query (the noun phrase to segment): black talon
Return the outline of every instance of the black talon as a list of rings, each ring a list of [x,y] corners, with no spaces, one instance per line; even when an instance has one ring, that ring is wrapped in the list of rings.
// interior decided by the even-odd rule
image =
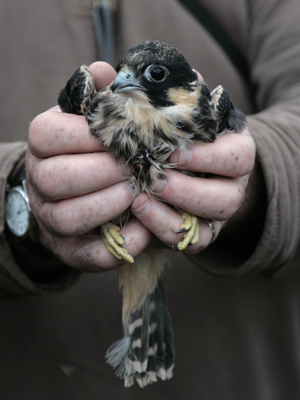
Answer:
[[[182,233],[188,231],[186,230],[188,229],[184,228],[178,231],[174,231],[173,233]]]

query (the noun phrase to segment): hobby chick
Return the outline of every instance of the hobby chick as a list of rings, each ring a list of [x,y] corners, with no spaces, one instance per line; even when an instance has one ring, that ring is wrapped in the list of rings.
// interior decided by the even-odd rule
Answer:
[[[97,136],[105,147],[121,162],[131,164],[133,172],[129,182],[138,190],[152,195],[153,185],[160,179],[165,179],[165,168],[175,168],[167,160],[176,149],[182,150],[198,143],[213,142],[218,134],[230,129],[240,132],[244,127],[246,122],[244,114],[233,107],[227,91],[220,85],[211,93],[205,84],[199,81],[196,74],[182,54],[175,48],[159,41],[148,41],[129,50],[116,67],[117,75],[112,84],[97,93],[94,87],[92,75],[86,66],[82,66],[76,71],[60,94],[58,102],[63,111],[86,115],[93,135]],[[136,380],[141,387],[158,380],[171,378],[174,365],[174,355],[171,325],[164,292],[160,277],[163,268],[164,258],[160,249],[148,248],[134,260],[123,247],[124,239],[119,233],[120,228],[111,223],[106,223],[100,227],[101,236],[109,251],[118,258],[130,263],[119,269],[119,283],[123,293],[123,316],[124,338],[109,349],[107,357],[110,364],[115,367],[119,365],[118,374],[125,379],[125,386],[131,386]],[[197,242],[199,237],[199,223],[197,217],[186,212],[182,211],[184,222],[180,227],[179,232],[186,232],[184,240],[178,243],[177,248],[182,251],[189,245]]]

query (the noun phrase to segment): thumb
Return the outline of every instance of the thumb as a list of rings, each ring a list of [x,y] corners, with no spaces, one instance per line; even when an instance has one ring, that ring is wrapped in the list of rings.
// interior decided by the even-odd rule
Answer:
[[[90,70],[93,75],[94,80],[96,88],[96,90],[100,90],[111,83],[115,78],[116,76],[116,72],[113,67],[109,64],[105,62],[99,61],[92,63],[89,67]]]

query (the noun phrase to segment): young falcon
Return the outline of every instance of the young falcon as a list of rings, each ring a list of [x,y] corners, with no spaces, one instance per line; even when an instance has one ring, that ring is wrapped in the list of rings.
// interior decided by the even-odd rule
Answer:
[[[94,87],[93,78],[87,67],[82,66],[75,72],[59,95],[58,103],[63,111],[86,115],[93,135],[97,136],[103,145],[121,162],[131,164],[133,172],[129,182],[139,191],[144,191],[151,197],[153,185],[160,179],[165,179],[165,168],[175,168],[168,161],[169,156],[177,149],[182,150],[198,143],[213,142],[218,134],[230,129],[240,132],[246,123],[244,114],[234,108],[226,90],[220,85],[211,94],[204,82],[199,81],[196,74],[182,54],[175,48],[159,41],[148,41],[129,50],[118,64],[116,70],[118,74],[112,84],[97,93]],[[122,246],[125,242],[120,233],[120,228],[110,221],[100,227],[101,236],[109,251],[119,259],[124,259],[128,264],[119,269],[119,284],[123,294],[123,310],[122,315],[124,338],[112,346],[107,353],[108,362],[114,367],[119,366],[117,374],[125,379],[125,386],[130,387],[135,381],[142,387],[160,378],[164,380],[172,377],[174,364],[174,354],[170,321],[164,290],[160,278],[163,269],[164,259],[161,249],[149,247],[134,260]],[[182,250],[198,241],[199,235],[199,223],[197,217],[180,209],[184,221],[180,227],[179,232],[185,232],[185,239],[177,244],[177,249]]]

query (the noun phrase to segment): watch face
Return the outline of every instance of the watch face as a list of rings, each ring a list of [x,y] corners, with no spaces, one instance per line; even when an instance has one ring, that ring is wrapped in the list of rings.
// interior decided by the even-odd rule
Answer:
[[[29,227],[29,212],[26,201],[22,194],[17,190],[12,189],[6,196],[5,205],[5,216],[6,222],[10,230],[15,236],[22,237],[28,231]]]

